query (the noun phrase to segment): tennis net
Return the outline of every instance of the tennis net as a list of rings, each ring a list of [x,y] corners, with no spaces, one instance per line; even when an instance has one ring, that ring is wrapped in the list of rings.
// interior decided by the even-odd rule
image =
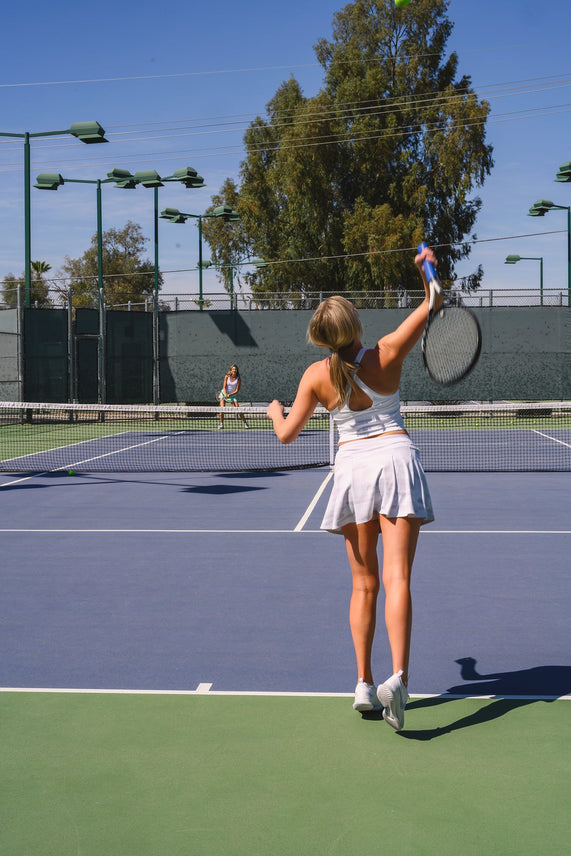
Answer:
[[[208,407],[53,404],[0,402],[0,471],[21,473],[67,471],[82,472],[159,471],[241,471],[290,469],[333,465],[337,439],[330,413],[319,407],[295,442],[285,447],[278,441],[264,407],[225,407],[223,428],[220,428],[220,407]],[[420,453],[426,471],[571,471],[571,402],[551,403],[523,403],[403,406],[405,424]]]

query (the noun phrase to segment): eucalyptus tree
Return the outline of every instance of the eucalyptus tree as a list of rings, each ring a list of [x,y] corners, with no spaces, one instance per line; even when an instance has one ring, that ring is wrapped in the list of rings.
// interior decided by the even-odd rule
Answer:
[[[237,207],[243,224],[232,251],[236,255],[254,253],[272,263],[250,278],[253,291],[323,292],[418,289],[418,279],[410,263],[410,249],[423,239],[439,246],[440,273],[444,280],[453,280],[455,263],[470,255],[469,240],[482,202],[476,193],[493,167],[492,148],[485,142],[489,104],[479,99],[467,75],[458,77],[458,54],[445,51],[453,26],[447,15],[450,0],[417,0],[402,11],[390,0],[355,0],[335,15],[331,40],[321,39],[314,48],[324,73],[321,91],[307,98],[293,77],[283,83],[267,105],[265,118],[257,117],[247,129],[244,140],[246,155],[241,165],[239,185],[228,179],[217,199]],[[220,235],[210,229],[206,236],[215,254],[230,252]],[[470,289],[478,286],[483,272],[480,267],[468,280]]]

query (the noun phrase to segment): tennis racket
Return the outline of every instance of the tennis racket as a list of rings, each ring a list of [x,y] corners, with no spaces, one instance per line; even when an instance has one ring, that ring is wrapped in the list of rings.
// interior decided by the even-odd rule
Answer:
[[[431,379],[441,386],[453,385],[468,375],[475,365],[479,357],[481,349],[481,330],[475,316],[468,308],[448,305],[446,301],[438,311],[434,311],[436,296],[442,292],[442,287],[431,262],[425,260],[422,265],[429,284],[429,310],[421,345],[424,366]],[[422,242],[417,249],[419,253],[428,245]]]

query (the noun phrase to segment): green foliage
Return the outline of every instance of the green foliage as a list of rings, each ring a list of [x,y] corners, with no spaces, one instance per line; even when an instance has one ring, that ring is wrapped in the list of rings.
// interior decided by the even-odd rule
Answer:
[[[50,284],[45,278],[45,274],[51,270],[51,266],[46,261],[31,261],[30,268],[30,304],[39,308],[49,308],[53,305],[50,296]],[[2,293],[3,303],[10,308],[16,308],[18,301],[18,288],[21,288],[22,302],[24,301],[25,273],[18,278],[9,272],[2,281]]]
[[[447,17],[448,0],[416,0],[403,15],[390,0],[355,0],[335,15],[331,42],[322,38],[314,48],[325,73],[323,87],[315,97],[306,98],[294,77],[283,83],[267,106],[265,120],[258,116],[245,133],[246,156],[241,166],[240,188],[228,180],[214,202],[234,205],[241,215],[241,227],[231,240],[211,225],[205,233],[215,259],[260,256],[271,264],[248,276],[253,293],[282,292],[396,291],[419,288],[418,276],[411,262],[412,249],[422,238],[439,247],[439,271],[444,280],[453,280],[455,262],[469,255],[470,246],[462,242],[473,227],[482,201],[473,195],[493,166],[491,147],[485,143],[485,127],[490,105],[477,99],[468,76],[456,81],[458,57],[444,51],[453,26]],[[479,269],[473,276],[472,286],[477,286],[483,272]]]
[[[220,276],[227,292],[230,293],[230,282],[233,278],[233,289],[240,289],[245,279],[238,264],[246,258],[251,258],[251,253],[247,234],[242,221],[232,222],[225,222],[222,217],[205,217],[202,221],[202,235],[211,247],[211,263],[220,268]],[[232,179],[227,179],[224,183],[220,192],[212,197],[212,205],[205,213],[210,214],[216,206],[228,205],[236,210],[239,200],[239,193],[235,183]]]
[[[103,282],[106,304],[110,306],[126,305],[130,300],[133,304],[140,304],[153,295],[154,289],[154,265],[150,260],[143,257],[147,240],[143,235],[140,225],[130,221],[121,229],[112,228],[102,233]],[[97,306],[98,294],[98,272],[97,233],[92,239],[89,247],[79,259],[66,258],[59,275],[68,280],[72,291],[73,306]],[[162,285],[162,276],[159,275],[159,289]]]

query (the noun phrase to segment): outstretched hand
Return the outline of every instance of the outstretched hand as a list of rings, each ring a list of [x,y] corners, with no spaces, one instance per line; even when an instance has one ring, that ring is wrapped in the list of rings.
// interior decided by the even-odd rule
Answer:
[[[284,407],[278,400],[274,399],[269,405],[267,409],[267,416],[272,420],[277,417],[283,416]]]

